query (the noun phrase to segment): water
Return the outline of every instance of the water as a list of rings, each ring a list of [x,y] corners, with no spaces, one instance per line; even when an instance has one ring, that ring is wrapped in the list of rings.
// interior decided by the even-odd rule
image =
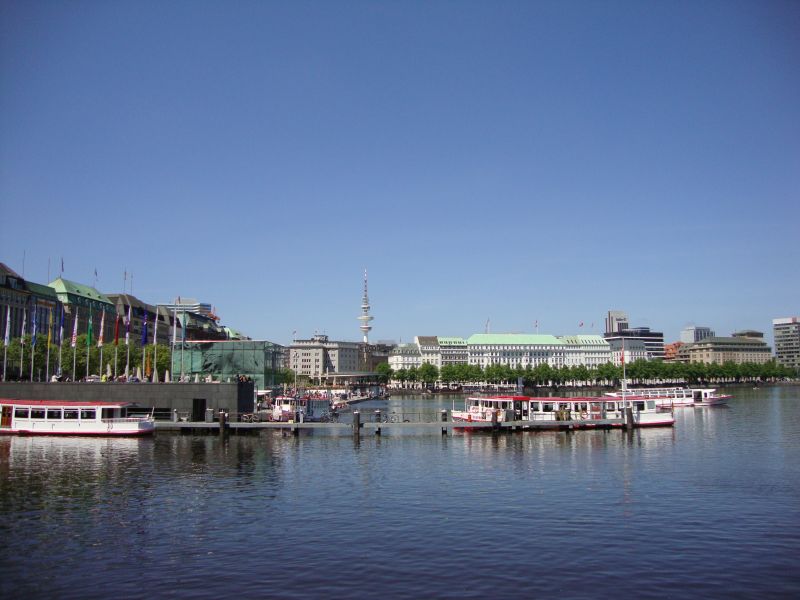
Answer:
[[[143,598],[160,597],[399,598],[521,598],[535,595],[589,598],[621,595],[639,597],[799,597],[800,583],[796,562],[800,545],[800,387],[731,390],[736,396],[728,408],[679,409],[675,428],[620,432],[461,434],[443,438],[438,433],[363,435],[358,443],[351,435],[303,434],[296,438],[276,432],[226,438],[158,433],[153,439],[0,438],[0,595],[4,598]],[[450,398],[391,399],[388,409],[399,414],[435,414],[452,404]]]

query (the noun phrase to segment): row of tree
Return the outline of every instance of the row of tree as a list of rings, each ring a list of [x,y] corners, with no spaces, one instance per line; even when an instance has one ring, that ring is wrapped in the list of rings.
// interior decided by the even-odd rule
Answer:
[[[596,367],[578,366],[553,367],[545,363],[533,367],[513,368],[507,365],[495,364],[484,367],[467,364],[445,365],[440,369],[430,363],[408,369],[392,370],[387,363],[381,363],[376,370],[384,381],[396,381],[402,383],[421,383],[429,385],[437,382],[465,384],[489,383],[496,384],[515,384],[521,377],[527,386],[545,386],[566,384],[603,385],[619,385],[623,375],[622,367],[607,363]],[[798,377],[797,371],[772,361],[763,364],[749,363],[682,363],[638,360],[626,366],[625,375],[630,383],[643,383],[655,381],[695,383],[728,381],[732,382],[781,379]]]
[[[33,381],[46,381],[53,375],[59,375],[59,352],[60,354],[60,374],[62,378],[74,381],[83,379],[87,373],[87,334],[81,334],[76,339],[76,347],[72,348],[69,343],[64,343],[61,348],[54,344],[49,344],[49,362],[48,358],[48,343],[40,338],[32,348],[30,336],[25,336],[23,344],[19,338],[11,340],[6,348],[0,340],[0,360],[5,359],[6,370],[5,380],[31,380],[31,352],[33,347]],[[143,376],[150,378],[156,368],[159,380],[163,380],[167,371],[171,369],[171,350],[169,346],[160,344],[156,346],[148,345],[143,348],[135,344],[126,345],[122,343],[116,347],[116,359],[114,345],[108,343],[102,348],[102,365],[100,359],[101,349],[94,342],[88,348],[89,374],[100,376],[109,372],[113,375],[124,375],[127,364],[131,376],[135,374],[138,368]]]

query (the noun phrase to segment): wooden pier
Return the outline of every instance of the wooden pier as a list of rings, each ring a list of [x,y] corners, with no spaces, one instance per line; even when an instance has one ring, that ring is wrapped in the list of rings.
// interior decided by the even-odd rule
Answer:
[[[362,415],[356,411],[351,422],[230,422],[224,416],[220,421],[208,422],[174,421],[156,421],[156,430],[161,431],[175,431],[187,433],[228,433],[236,435],[240,434],[257,433],[264,430],[277,430],[286,431],[296,435],[301,431],[322,431],[336,433],[359,435],[363,432],[381,436],[383,432],[421,431],[426,432],[438,432],[444,435],[451,434],[456,429],[461,430],[495,432],[536,431],[568,431],[590,429],[609,429],[617,427],[626,427],[625,419],[611,419],[593,420],[590,427],[586,427],[582,421],[539,421],[455,422],[450,419],[447,411],[442,411],[440,420],[422,422],[418,421],[388,422],[377,419],[369,421],[362,421]]]

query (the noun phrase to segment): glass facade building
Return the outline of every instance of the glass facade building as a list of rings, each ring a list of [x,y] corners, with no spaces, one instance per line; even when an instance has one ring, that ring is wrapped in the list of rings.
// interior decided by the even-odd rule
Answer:
[[[196,379],[203,381],[209,378],[214,381],[235,381],[240,375],[254,380],[257,389],[270,389],[279,383],[278,374],[284,367],[286,347],[267,341],[237,340],[229,341],[206,341],[177,343],[172,354],[172,378],[177,379],[182,376],[192,381]]]

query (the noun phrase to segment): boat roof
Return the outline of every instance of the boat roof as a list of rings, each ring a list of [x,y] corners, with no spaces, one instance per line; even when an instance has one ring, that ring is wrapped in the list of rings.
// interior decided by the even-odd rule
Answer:
[[[96,401],[92,400],[86,401],[46,400],[12,399],[0,398],[0,405],[42,406],[63,407],[71,408],[74,407],[123,407],[130,406],[134,403],[128,402],[102,401]]]
[[[470,400],[499,401],[539,401],[562,402],[612,401],[614,398],[593,396],[581,397],[536,397],[512,395],[500,395],[498,396],[477,396],[469,397]],[[630,399],[629,395],[627,398]]]

